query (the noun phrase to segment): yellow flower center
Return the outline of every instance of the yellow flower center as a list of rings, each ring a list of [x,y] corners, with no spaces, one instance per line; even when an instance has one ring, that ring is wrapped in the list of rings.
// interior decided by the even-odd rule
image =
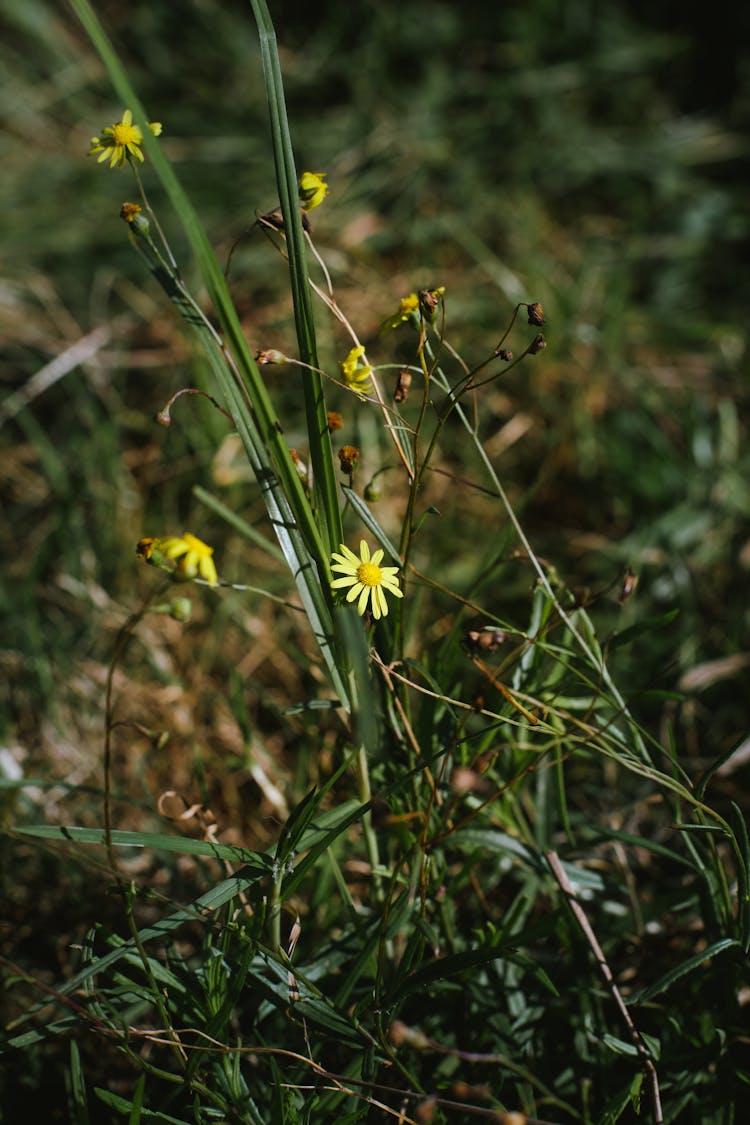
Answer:
[[[142,140],[140,129],[136,126],[121,122],[114,125],[112,129],[112,134],[115,144],[121,146],[126,147],[132,143],[139,144]]]
[[[371,562],[363,562],[357,569],[357,575],[358,579],[363,585],[371,587],[379,586],[382,582],[382,572],[379,566]]]

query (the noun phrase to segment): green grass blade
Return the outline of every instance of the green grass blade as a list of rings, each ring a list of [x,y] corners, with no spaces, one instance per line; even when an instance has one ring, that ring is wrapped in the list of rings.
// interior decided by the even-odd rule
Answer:
[[[272,140],[277,181],[286,237],[296,330],[301,360],[313,369],[306,372],[303,382],[309,444],[315,491],[330,551],[337,549],[342,532],[336,480],[327,417],[322,376],[319,374],[315,331],[298,192],[298,181],[287,116],[281,71],[274,28],[265,0],[250,0],[258,29],[265,82],[271,121]]]

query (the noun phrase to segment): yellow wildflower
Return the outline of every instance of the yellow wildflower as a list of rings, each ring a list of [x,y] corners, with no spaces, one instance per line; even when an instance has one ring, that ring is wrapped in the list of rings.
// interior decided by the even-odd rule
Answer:
[[[329,186],[325,183],[326,177],[325,173],[304,172],[301,176],[299,182],[299,195],[303,211],[308,212],[321,204],[329,191]]]
[[[343,380],[347,387],[355,392],[361,399],[372,392],[373,388],[370,379],[372,367],[364,364],[360,365],[359,361],[365,352],[364,346],[360,345],[351,350],[346,358],[340,365]]]
[[[400,299],[399,311],[387,319],[381,324],[380,332],[390,329],[394,329],[404,322],[411,320],[418,321],[419,301],[419,296],[415,293],[410,293],[409,295]]]
[[[172,572],[174,577],[179,580],[193,580],[199,576],[212,586],[218,585],[218,577],[213,558],[213,549],[198,538],[189,533],[183,533],[182,537],[154,538],[144,538],[139,541],[135,552],[138,556],[155,565],[161,565],[163,560],[171,560],[176,563]]]
[[[359,557],[345,545],[340,545],[341,554],[332,553],[333,564],[331,570],[344,576],[333,579],[331,585],[334,590],[349,587],[346,597],[347,602],[352,602],[357,599],[357,611],[361,616],[365,613],[369,602],[373,616],[376,620],[388,615],[387,593],[399,598],[403,597],[403,591],[399,588],[398,567],[384,567],[380,565],[385,552],[380,548],[371,554],[367,542],[361,539]]]
[[[125,109],[121,121],[103,129],[101,135],[92,138],[88,155],[98,154],[97,162],[102,163],[108,160],[110,168],[122,167],[126,160],[143,162],[144,158],[141,148],[143,137],[140,127],[132,123],[132,111]],[[162,123],[153,121],[148,127],[155,137],[162,133]]]

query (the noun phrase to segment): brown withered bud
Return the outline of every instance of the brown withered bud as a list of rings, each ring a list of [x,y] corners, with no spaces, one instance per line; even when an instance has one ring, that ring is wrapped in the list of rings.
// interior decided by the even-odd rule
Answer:
[[[396,385],[394,391],[393,398],[396,403],[402,403],[407,399],[410,386],[412,382],[412,373],[406,369],[402,369],[399,373]]]
[[[542,334],[538,334],[529,346],[528,353],[534,355],[546,348],[547,344],[545,338]]]
[[[462,641],[462,646],[468,653],[473,654],[484,652],[493,652],[507,640],[507,634],[502,630],[491,627],[486,627],[480,630],[471,630],[466,633]]]
[[[259,216],[259,222],[277,231],[283,231],[284,227],[283,215],[280,208],[277,208],[272,211]]]
[[[432,319],[439,303],[440,299],[445,294],[445,287],[441,286],[434,289],[419,291],[419,298],[420,306],[424,316],[428,319]]]
[[[343,418],[340,413],[329,411],[327,414],[327,426],[329,433],[335,432],[343,427]]]
[[[277,349],[263,349],[256,352],[255,356],[256,362],[262,365],[265,364],[279,365],[286,364],[290,362],[289,358]]]
[[[499,348],[495,350],[495,355],[500,359],[506,362],[510,362],[513,358],[513,352],[509,349],[503,348]]]
[[[540,327],[545,324],[544,310],[540,302],[533,302],[526,305],[528,314],[528,324]]]
[[[136,546],[136,556],[145,561],[150,561],[154,547],[159,541],[153,537],[146,537],[139,540]]]
[[[627,566],[618,598],[619,604],[624,604],[632,595],[635,592],[639,579],[629,566]]]
[[[358,448],[348,445],[344,445],[338,452],[341,471],[350,475],[353,473],[360,456],[360,452]]]
[[[425,1049],[430,1045],[430,1041],[426,1035],[418,1028],[411,1027],[401,1021],[397,1020],[389,1026],[388,1036],[392,1044],[397,1047],[407,1045],[416,1049]]]

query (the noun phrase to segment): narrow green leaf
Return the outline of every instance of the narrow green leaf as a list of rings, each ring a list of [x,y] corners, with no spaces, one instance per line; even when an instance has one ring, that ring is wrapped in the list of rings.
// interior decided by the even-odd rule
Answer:
[[[629,1000],[629,1007],[640,1004],[665,991],[678,980],[726,950],[732,948],[741,948],[740,944],[735,938],[725,938],[716,942],[705,950],[694,955],[680,965],[669,971],[654,983],[634,994]]]
[[[276,544],[262,534],[235,512],[224,504],[201,486],[195,485],[192,490],[197,499],[231,526],[244,538],[262,549],[265,553],[281,562],[285,562],[285,556]]]
[[[139,1125],[142,1119],[142,1105],[146,1079],[145,1073],[142,1073],[139,1078],[134,1091],[133,1101],[129,1118],[128,1125]]]
[[[97,1097],[106,1105],[123,1115],[132,1113],[133,1107],[133,1102],[100,1087],[95,1087],[94,1091]],[[161,1112],[142,1108],[140,1119],[149,1123],[154,1122],[163,1125],[191,1125],[191,1123],[171,1116]]]
[[[397,549],[372,512],[368,504],[352,489],[347,486],[342,486],[342,490],[351,506],[380,545],[395,564],[401,565],[401,559]]]
[[[269,871],[273,863],[269,856],[242,848],[183,837],[119,830],[111,832],[111,844],[120,847],[152,848],[158,851],[195,855],[241,863],[249,863],[263,866]],[[41,838],[104,846],[106,842],[104,829],[43,825],[34,825],[15,829],[16,833]]]
[[[301,360],[311,368],[303,375],[303,383],[310,455],[313,471],[314,487],[326,532],[329,552],[336,549],[341,540],[341,519],[325,401],[323,379],[319,371],[313,314],[298,190],[298,180],[287,117],[281,70],[274,27],[265,0],[250,0],[258,29],[266,90],[271,121],[272,144],[287,247],[297,337]]]
[[[738,898],[737,917],[740,939],[744,953],[747,953],[750,946],[750,843],[748,836],[747,824],[740,808],[735,801],[730,801],[730,818],[736,843],[735,851],[738,879],[737,900]]]
[[[87,1101],[85,1078],[82,1069],[79,1050],[75,1040],[70,1041],[70,1086],[69,1091],[71,1106],[71,1119],[74,1125],[89,1125],[89,1115]]]

